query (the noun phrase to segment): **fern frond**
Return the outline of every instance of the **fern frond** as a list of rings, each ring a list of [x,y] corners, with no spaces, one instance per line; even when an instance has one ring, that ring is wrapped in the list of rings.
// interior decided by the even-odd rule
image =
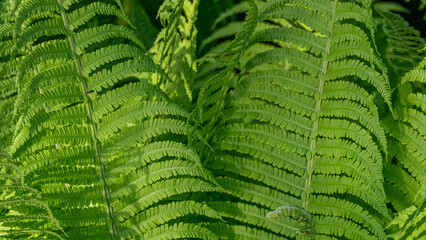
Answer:
[[[379,43],[378,48],[382,55],[388,67],[391,81],[394,87],[405,74],[417,65],[422,59],[424,54],[419,51],[424,47],[425,41],[420,35],[420,32],[411,26],[409,24],[403,17],[398,14],[387,9],[385,3],[375,3],[374,8],[378,15],[376,18],[380,30],[377,35],[377,40]]]
[[[167,79],[160,75],[154,75],[152,81],[155,84],[160,86],[174,101],[187,108],[189,108],[193,99],[192,91],[196,69],[195,57],[197,30],[195,24],[198,17],[198,12],[199,0],[166,0],[161,6],[159,12],[159,17],[164,27],[158,35],[150,51],[156,63],[161,65],[164,70],[171,78]]]
[[[210,174],[203,168],[196,152],[186,144],[193,128],[188,125],[189,113],[170,101],[169,97],[157,87],[147,82],[150,73],[168,77],[145,53],[143,44],[131,29],[110,21],[96,22],[99,16],[108,16],[129,23],[121,8],[121,1],[58,0],[52,1],[34,0],[20,2],[17,7],[15,30],[21,37],[15,43],[28,52],[19,63],[17,76],[20,92],[14,105],[18,120],[10,150],[25,173],[27,183],[39,189],[43,203],[48,205],[70,239],[131,239],[145,237],[152,239],[167,237],[183,238],[199,236],[214,239],[218,238],[202,225],[221,219],[219,215],[200,200],[200,194],[222,191]],[[159,211],[170,214],[155,217]]]
[[[395,92],[396,97],[400,101],[395,101],[395,116],[388,116],[383,120],[383,124],[388,135],[389,141],[389,160],[384,167],[385,184],[388,200],[392,205],[395,211],[399,213],[410,207],[419,208],[423,203],[416,198],[417,194],[424,195],[424,189],[426,185],[426,160],[426,142],[425,138],[426,134],[426,128],[425,121],[426,117],[425,92],[425,82],[424,77],[426,74],[425,58],[416,68],[404,75]]]
[[[123,10],[129,18],[133,26],[135,26],[135,30],[136,34],[139,38],[144,44],[147,50],[151,48],[159,32],[157,28],[151,20],[149,15],[146,10],[146,5],[144,6],[141,1],[135,0],[123,0]]]
[[[209,204],[215,209],[218,209],[218,212],[226,219],[232,219],[235,227],[240,229],[245,226],[258,226],[257,228],[251,227],[249,231],[256,232],[262,237],[259,239],[264,239],[267,235],[268,232],[273,232],[276,234],[286,235],[290,237],[295,237],[296,232],[298,228],[298,224],[296,220],[286,217],[281,218],[274,221],[266,217],[268,210],[264,208],[255,206],[250,204],[230,202],[220,201],[222,202],[213,202]],[[228,239],[245,239],[242,237],[248,233],[237,231],[232,234],[236,234],[231,238],[228,237]],[[275,237],[272,233],[270,236]]]
[[[202,109],[202,119],[217,120],[207,131],[206,136],[215,152],[202,152],[202,156],[222,187],[230,193],[230,201],[246,206],[242,209],[261,207],[270,211],[282,205],[300,206],[311,214],[317,225],[317,239],[385,239],[384,226],[392,219],[386,206],[382,171],[383,159],[387,150],[387,139],[379,121],[378,109],[371,94],[378,92],[381,98],[391,107],[391,93],[386,70],[375,49],[374,41],[375,31],[369,1],[310,1],[272,0],[261,6],[258,12],[252,11],[256,19],[269,23],[274,22],[273,26],[253,28],[245,27],[225,49],[224,54],[233,54],[227,66],[206,84],[199,97],[200,106],[210,106]],[[247,225],[258,230],[267,231],[278,237],[294,237],[297,228],[286,226],[275,228],[271,223],[253,219],[252,212],[243,210],[237,214],[224,205],[213,206],[233,226]],[[328,208],[324,207],[326,202],[333,202]],[[244,52],[238,52],[241,46]]]
[[[24,176],[18,167],[11,163],[10,160],[6,154],[0,153],[0,157],[7,160],[0,162],[0,180],[1,184],[0,191],[0,237],[3,239],[31,239],[36,238],[43,239],[63,239],[58,233],[61,229],[58,222],[53,216],[51,211],[47,205],[40,200],[40,195],[38,191],[25,185],[24,184]]]
[[[0,17],[0,54],[1,58],[0,63],[0,127],[0,152],[8,152],[12,139],[15,126],[15,121],[13,117],[14,108],[14,104],[18,90],[16,84],[16,65],[20,56],[20,51],[15,47],[13,38],[14,36],[14,26],[15,16],[11,10],[15,7],[9,2],[1,2],[1,8],[2,13]]]
[[[234,69],[238,66],[239,62],[249,43],[247,39],[251,38],[251,36],[258,23],[258,11],[257,7],[253,1],[249,1],[249,10],[246,17],[246,24],[242,25],[240,30],[233,41],[217,56],[222,57],[226,57],[227,54],[232,56],[230,60],[225,60],[222,64],[226,66],[225,69],[215,75],[208,80],[200,91],[197,102],[197,108],[196,110],[201,124],[205,123],[205,119],[211,119],[209,123],[210,126],[206,127],[206,131],[210,131],[211,129],[216,123],[218,115],[224,107],[224,102],[226,97],[226,93],[235,82],[236,78],[234,74]],[[203,113],[204,109],[208,109],[209,113]],[[207,139],[211,138],[207,135]]]
[[[142,240],[160,240],[189,239],[201,239],[214,240],[218,240],[218,237],[206,227],[183,223],[177,223],[172,225],[170,224],[163,225],[159,228],[149,231],[143,236]]]
[[[269,239],[338,239],[420,239],[425,236],[426,126],[426,65],[424,42],[419,33],[394,12],[405,11],[400,5],[368,0],[162,0],[0,0],[0,158],[11,154],[13,161],[0,162],[0,239],[87,239],[96,240],[141,239],[157,240],[170,239],[252,240]],[[158,23],[153,19],[158,9]]]
[[[232,240],[230,239],[239,240],[254,240],[259,239],[278,240],[282,238],[270,233],[269,231],[265,231],[243,225],[244,224],[231,226],[224,224],[219,223],[217,224],[213,224],[209,225],[209,229],[210,229],[215,232],[217,232],[221,239]]]
[[[417,198],[415,202],[420,203],[418,206],[414,205],[405,209],[398,214],[391,222],[386,229],[389,237],[396,240],[405,239],[409,240],[420,239],[426,234],[426,212],[425,207],[426,203],[425,194],[425,188],[423,187],[417,194]]]
[[[129,232],[135,232],[139,235],[144,235],[141,233],[146,233],[153,229],[149,226],[153,226],[166,223],[172,219],[177,219],[182,216],[192,214],[204,215],[216,219],[220,219],[219,215],[213,210],[205,205],[192,201],[184,201],[180,202],[173,202],[166,205],[161,205],[144,212],[138,216],[138,220],[140,223],[136,226],[131,226],[127,231],[123,233],[124,239],[127,234],[130,237],[135,234]],[[211,234],[212,238],[214,236]]]

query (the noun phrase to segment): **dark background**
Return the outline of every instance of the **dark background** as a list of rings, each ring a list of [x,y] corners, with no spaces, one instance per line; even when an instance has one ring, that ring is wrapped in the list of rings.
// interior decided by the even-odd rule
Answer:
[[[210,26],[212,22],[217,18],[216,14],[222,11],[221,10],[229,8],[231,6],[236,2],[241,2],[238,0],[201,0],[199,9],[199,13],[198,26]],[[406,0],[410,2],[407,2],[404,0],[394,0],[385,2],[394,2],[398,3],[408,9],[411,12],[408,14],[403,13],[401,14],[410,25],[414,27],[420,31],[423,38],[426,38],[426,27],[425,20],[426,8],[419,10],[418,8],[421,0]],[[142,0],[143,4],[153,23],[158,29],[161,29],[161,24],[156,18],[159,7],[163,1],[153,0]],[[205,27],[199,27],[198,29],[200,37],[202,38],[210,34],[210,29]]]
[[[420,31],[423,38],[426,38],[426,26],[425,22],[426,8],[422,10],[416,9],[419,5],[420,0],[416,0],[414,1],[412,0],[408,3],[403,0],[396,0],[387,2],[396,2],[400,4],[412,12],[410,14],[406,14],[402,13],[401,16],[403,16],[405,20],[409,22],[411,26],[412,26],[419,30]]]

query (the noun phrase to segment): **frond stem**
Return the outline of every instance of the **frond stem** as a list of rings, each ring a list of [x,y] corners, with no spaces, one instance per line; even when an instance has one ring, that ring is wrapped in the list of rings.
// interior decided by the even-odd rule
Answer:
[[[329,29],[328,27],[329,35],[327,41],[326,49],[325,50],[326,54],[323,58],[322,65],[322,76],[319,77],[320,83],[318,89],[318,94],[319,92],[318,98],[316,101],[315,112],[316,118],[313,124],[312,130],[311,134],[312,134],[309,150],[311,154],[310,153],[309,159],[307,165],[307,176],[305,182],[305,186],[304,190],[305,194],[305,198],[303,200],[303,207],[307,207],[309,203],[310,193],[308,191],[311,185],[312,178],[312,174],[315,156],[315,152],[314,150],[316,146],[317,137],[316,132],[318,128],[319,120],[319,113],[321,109],[321,104],[323,91],[325,80],[325,76],[327,73],[328,61],[328,57],[330,53],[331,39],[333,34],[333,30],[335,18],[336,9],[338,0],[334,0],[333,5],[331,17],[329,24]]]
[[[105,172],[104,165],[102,159],[102,148],[100,143],[98,139],[98,127],[93,118],[94,113],[93,108],[92,102],[88,95],[87,78],[82,74],[83,70],[80,56],[77,53],[75,40],[73,36],[73,32],[71,31],[70,24],[63,5],[63,0],[58,0],[58,3],[61,9],[61,14],[64,25],[67,32],[67,37],[70,43],[71,48],[74,59],[76,63],[78,74],[80,78],[80,83],[85,104],[90,122],[92,136],[91,136],[95,149],[100,171],[100,176],[103,182],[104,192],[107,203],[108,214],[111,220],[112,224],[111,226],[113,235],[117,237],[116,227],[115,227],[113,210],[110,201],[110,195],[108,187],[105,178]]]

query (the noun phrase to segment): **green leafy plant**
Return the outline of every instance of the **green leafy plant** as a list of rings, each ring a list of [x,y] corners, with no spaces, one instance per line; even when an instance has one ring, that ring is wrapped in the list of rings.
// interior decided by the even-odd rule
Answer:
[[[8,239],[311,239],[419,239],[425,236],[426,122],[424,38],[396,12],[403,7],[365,0],[267,0],[231,1],[167,0],[163,1],[111,0],[2,0],[1,4],[0,51],[0,151],[11,155],[0,167],[0,178],[4,186],[0,195],[0,237]]]
[[[0,171],[1,192],[0,201],[0,217],[1,221],[0,228],[0,237],[3,239],[41,239],[45,238],[50,239],[64,239],[55,232],[60,230],[59,222],[53,217],[48,205],[39,200],[41,197],[38,191],[29,187],[24,184],[23,174],[18,167],[11,163],[9,158],[5,153],[0,153],[2,159]]]

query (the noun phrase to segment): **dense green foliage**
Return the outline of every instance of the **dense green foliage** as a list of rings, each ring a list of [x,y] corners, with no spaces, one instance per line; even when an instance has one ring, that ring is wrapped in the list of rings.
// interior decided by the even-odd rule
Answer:
[[[399,13],[409,11],[398,4],[367,0],[163,0],[2,0],[0,8],[0,183],[0,239],[245,239],[423,239],[426,235],[426,74],[425,42],[419,31],[409,25]],[[424,8],[424,1],[417,1],[419,9]]]

